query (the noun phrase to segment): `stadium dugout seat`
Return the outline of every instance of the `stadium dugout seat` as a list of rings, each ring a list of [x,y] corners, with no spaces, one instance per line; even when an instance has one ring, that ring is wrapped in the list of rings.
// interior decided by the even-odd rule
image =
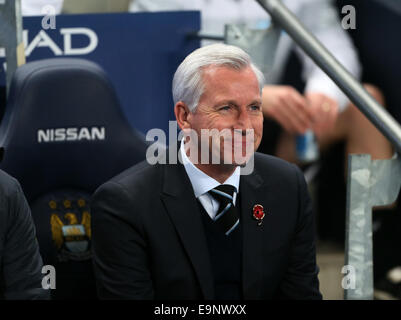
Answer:
[[[29,63],[18,68],[14,75],[4,116],[0,125],[0,146],[4,148],[4,153],[0,168],[18,179],[30,204],[37,231],[37,236],[44,264],[54,266],[56,270],[56,289],[52,291],[52,299],[77,299],[96,298],[96,293],[91,261],[91,234],[89,204],[90,197],[98,186],[123,170],[145,159],[147,144],[143,135],[133,129],[123,115],[117,96],[104,71],[97,64],[81,59],[69,59],[62,58],[42,60]]]

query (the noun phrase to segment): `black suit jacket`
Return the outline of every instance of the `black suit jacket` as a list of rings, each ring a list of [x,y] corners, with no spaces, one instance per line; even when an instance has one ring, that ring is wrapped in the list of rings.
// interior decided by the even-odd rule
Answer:
[[[30,209],[21,188],[19,183],[13,178],[0,169],[0,298],[15,300],[45,299],[49,299],[50,295],[49,290],[42,289],[42,278],[45,276],[41,272],[43,266],[36,237],[36,233]]]
[[[189,179],[182,165],[150,165],[142,163],[129,169],[100,187],[92,199],[93,260],[99,298],[111,299],[214,299],[214,286],[210,259],[199,208]],[[299,169],[293,165],[273,157],[256,153],[254,173],[240,178],[241,220],[243,235],[242,285],[244,299],[320,299],[317,264],[315,260],[314,219],[305,181]],[[260,204],[264,207],[266,215],[261,227],[253,217],[252,209],[255,204]]]

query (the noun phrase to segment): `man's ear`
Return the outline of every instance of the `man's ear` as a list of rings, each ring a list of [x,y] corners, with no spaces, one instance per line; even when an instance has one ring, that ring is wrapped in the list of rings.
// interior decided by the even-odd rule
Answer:
[[[188,117],[190,117],[190,112],[188,107],[184,102],[180,101],[178,102],[177,102],[174,108],[174,111],[177,122],[181,130],[187,129],[191,129],[191,125],[189,121],[188,122]]]

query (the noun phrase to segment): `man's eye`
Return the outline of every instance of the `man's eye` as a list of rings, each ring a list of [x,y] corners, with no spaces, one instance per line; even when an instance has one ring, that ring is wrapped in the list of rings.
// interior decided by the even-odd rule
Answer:
[[[219,111],[226,111],[230,110],[230,106],[223,106],[219,108]]]
[[[249,108],[253,111],[258,111],[262,108],[258,105],[253,105]]]

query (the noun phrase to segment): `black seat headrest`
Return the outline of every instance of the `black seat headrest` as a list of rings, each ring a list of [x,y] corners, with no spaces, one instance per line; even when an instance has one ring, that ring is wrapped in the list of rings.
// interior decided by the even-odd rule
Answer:
[[[147,145],[142,134],[132,128],[124,117],[116,94],[104,71],[95,63],[81,59],[56,58],[32,62],[18,68],[14,75],[5,114],[0,126],[0,146],[6,148],[0,167],[19,180],[29,201],[49,191],[67,187],[93,192],[99,185],[128,167],[144,159]]]

